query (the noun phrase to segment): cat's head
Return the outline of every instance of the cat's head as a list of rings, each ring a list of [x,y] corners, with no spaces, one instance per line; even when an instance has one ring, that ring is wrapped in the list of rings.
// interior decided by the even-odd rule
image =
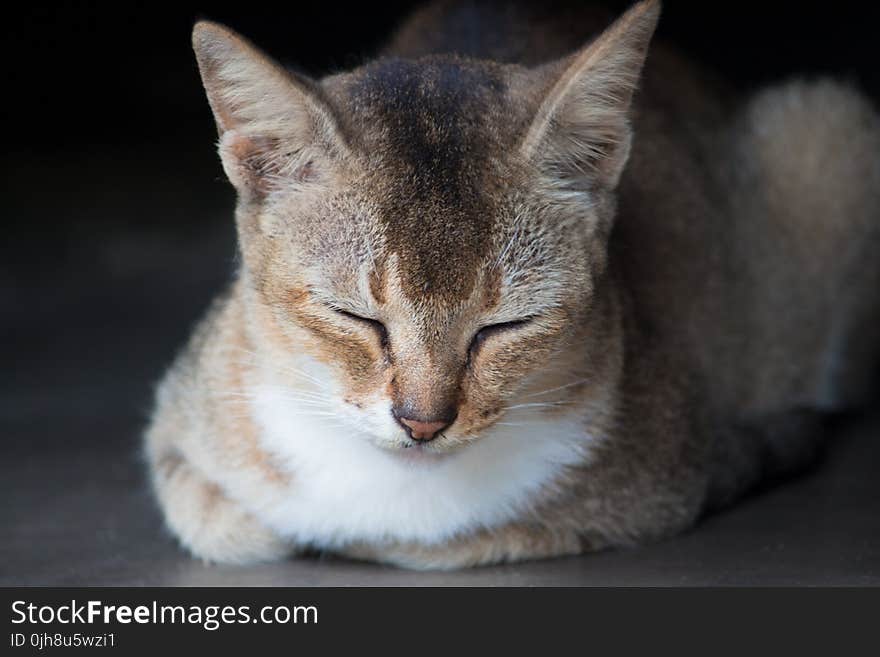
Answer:
[[[630,150],[629,106],[659,10],[658,2],[639,3],[579,53],[534,69],[439,55],[413,60],[388,58],[315,82],[285,70],[239,36],[218,25],[201,21],[194,30],[194,48],[220,134],[219,148],[225,171],[238,192],[237,225],[254,328],[279,357],[279,376],[289,370],[292,387],[303,356],[324,368],[310,386],[314,404],[324,403],[379,445],[391,448],[420,444],[440,453],[476,439],[515,407],[529,415],[552,412],[566,399],[602,376],[604,337],[592,318],[614,211],[613,194]]]

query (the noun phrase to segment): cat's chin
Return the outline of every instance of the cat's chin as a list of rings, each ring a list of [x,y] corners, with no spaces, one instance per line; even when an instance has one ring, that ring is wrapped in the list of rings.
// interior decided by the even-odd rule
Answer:
[[[409,443],[379,444],[378,448],[393,458],[408,463],[429,465],[442,463],[461,451],[464,446],[438,446],[429,444]]]

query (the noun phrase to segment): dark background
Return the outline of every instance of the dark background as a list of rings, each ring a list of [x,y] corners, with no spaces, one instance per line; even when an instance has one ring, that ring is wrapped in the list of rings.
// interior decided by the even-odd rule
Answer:
[[[149,411],[152,387],[213,295],[229,277],[234,265],[233,198],[214,151],[215,127],[202,91],[188,37],[194,20],[203,16],[228,24],[286,63],[316,75],[353,66],[368,56],[416,3],[181,3],[160,10],[149,3],[65,3],[4,10],[1,45],[4,62],[0,164],[3,182],[3,238],[0,242],[0,428],[3,453],[0,491],[4,500],[0,546],[0,583],[176,582],[131,573],[129,542],[134,535],[159,542],[140,555],[146,564],[154,557],[172,565],[180,557],[160,531],[138,457],[139,434]],[[880,22],[879,3],[832,2],[808,6],[793,2],[690,2],[667,0],[658,35],[712,67],[743,91],[796,74],[832,73],[855,81],[877,101],[880,96],[876,30]],[[825,545],[836,564],[870,562],[880,582],[880,525],[851,517],[868,534],[857,541],[829,525],[830,539],[858,551],[845,557]],[[855,473],[874,452],[856,449],[843,459]],[[851,505],[869,496],[873,511],[880,495],[876,487],[860,489]],[[789,554],[780,552],[777,565],[753,572],[784,573]],[[64,561],[72,553],[84,555],[82,564]],[[615,11],[628,2],[606,2]]]
[[[123,6],[71,2],[23,9],[4,19],[2,42],[7,50],[5,83],[15,91],[4,104],[23,124],[5,137],[5,144],[26,148],[81,148],[86,142],[97,148],[167,140],[180,145],[180,129],[187,126],[205,131],[191,134],[193,143],[203,143],[211,134],[211,124],[188,41],[193,21],[203,17],[228,24],[289,65],[317,75],[351,67],[370,55],[418,2],[392,1],[359,4],[332,2],[249,3],[174,2],[174,8],[156,8],[147,3],[116,3]],[[874,2],[694,2],[666,0],[658,33],[723,74],[744,89],[798,72],[844,74],[876,92],[880,83],[877,61],[877,25],[880,20],[880,8]],[[601,3],[618,13],[631,2],[610,0]]]

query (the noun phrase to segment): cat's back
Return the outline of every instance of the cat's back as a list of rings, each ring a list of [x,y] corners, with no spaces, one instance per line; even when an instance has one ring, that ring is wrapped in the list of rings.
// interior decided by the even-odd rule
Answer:
[[[576,3],[553,0],[543,3],[460,0],[440,0],[424,5],[410,16],[398,29],[385,49],[384,54],[412,58],[433,54],[452,53],[471,58],[534,66],[569,54],[610,24],[613,16],[602,8]]]
[[[555,0],[539,3],[516,0],[512,2],[467,0],[437,0],[421,7],[399,26],[383,51],[383,55],[414,59],[425,56],[450,53],[470,58],[535,67],[570,55],[587,44],[612,23],[615,15],[603,7],[586,2]],[[694,120],[707,125],[719,118],[731,99],[730,91],[709,72],[665,44],[654,40],[640,83],[637,106],[652,112],[679,113],[687,111]]]

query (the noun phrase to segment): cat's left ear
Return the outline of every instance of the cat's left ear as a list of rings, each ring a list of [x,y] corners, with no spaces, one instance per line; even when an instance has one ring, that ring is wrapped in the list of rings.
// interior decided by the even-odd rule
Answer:
[[[632,136],[629,118],[631,101],[660,12],[660,0],[647,0],[634,6],[587,46],[559,64],[562,69],[542,102],[521,146],[523,154],[565,186],[598,185],[611,190],[616,186],[628,158]]]
[[[324,99],[317,84],[306,78],[289,72],[236,33],[221,25],[201,20],[194,27],[192,41],[202,79],[220,136],[219,149],[226,174],[241,196],[247,198],[260,197],[274,185],[300,181],[314,174],[314,158],[343,154],[345,143],[332,110]]]

